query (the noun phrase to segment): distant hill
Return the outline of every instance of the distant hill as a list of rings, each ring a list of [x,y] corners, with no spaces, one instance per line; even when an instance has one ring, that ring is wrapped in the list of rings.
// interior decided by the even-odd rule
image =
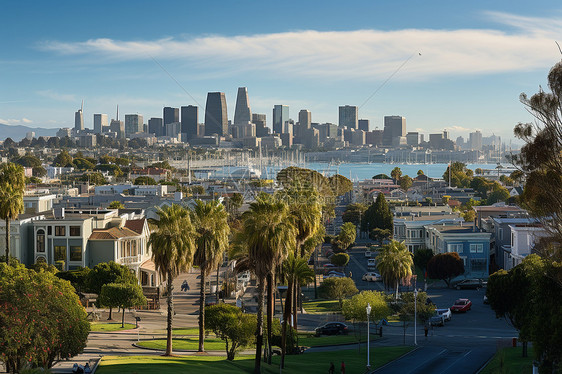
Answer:
[[[31,131],[35,132],[35,137],[44,136],[55,136],[59,128],[35,128],[19,125],[12,125],[0,124],[0,140],[4,140],[8,137],[15,141],[19,141],[25,137],[27,132]]]

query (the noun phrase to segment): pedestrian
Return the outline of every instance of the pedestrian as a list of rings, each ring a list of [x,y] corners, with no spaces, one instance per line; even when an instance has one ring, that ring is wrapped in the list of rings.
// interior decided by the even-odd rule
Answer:
[[[345,365],[344,361],[342,361],[341,366],[341,374],[345,374]]]
[[[335,369],[334,364],[333,362],[330,362],[329,372],[327,373],[332,374],[334,374]]]
[[[425,337],[429,336],[428,335],[428,328],[427,324],[425,324],[424,329]]]
[[[187,291],[188,289],[188,284],[186,280],[184,280],[181,286],[181,291]]]

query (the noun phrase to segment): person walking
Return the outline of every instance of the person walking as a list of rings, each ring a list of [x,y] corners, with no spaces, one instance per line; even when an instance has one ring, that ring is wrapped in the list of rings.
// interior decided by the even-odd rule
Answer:
[[[343,360],[341,363],[341,374],[345,374],[345,364]]]
[[[334,374],[335,369],[334,364],[333,362],[330,362],[329,372],[327,373],[332,374]]]
[[[425,336],[427,339],[428,333],[428,328],[427,324],[425,324],[424,329]]]

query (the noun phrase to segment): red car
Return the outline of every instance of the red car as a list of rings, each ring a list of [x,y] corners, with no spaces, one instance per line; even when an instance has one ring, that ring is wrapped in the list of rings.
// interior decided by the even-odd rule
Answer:
[[[451,312],[465,312],[471,309],[472,303],[469,299],[459,299],[455,301],[454,305],[450,308]]]

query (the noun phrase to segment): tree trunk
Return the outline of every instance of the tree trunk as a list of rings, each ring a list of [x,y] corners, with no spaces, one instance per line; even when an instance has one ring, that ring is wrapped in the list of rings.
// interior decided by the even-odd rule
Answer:
[[[218,304],[219,298],[219,276],[220,264],[217,265],[216,276],[216,288],[215,297]]]
[[[112,320],[112,307],[109,308],[109,313],[108,320]]]
[[[261,352],[263,344],[263,317],[264,301],[265,281],[265,277],[261,276],[259,280],[258,289],[258,301],[257,320],[256,343],[256,350],[255,361],[254,374],[261,374]]]
[[[267,277],[267,354],[267,363],[271,366],[272,347],[271,343],[272,337],[272,326],[274,314],[274,295],[273,291],[274,285],[274,276],[270,273]]]
[[[399,280],[396,280],[396,286],[395,297],[395,301],[399,300],[398,299],[398,294],[399,284]]]
[[[5,223],[6,221],[6,234],[5,238],[6,244],[6,249],[5,253],[6,257],[6,264],[8,264],[9,266],[10,260],[9,262],[10,256],[10,238],[11,234],[10,229],[10,218],[6,218]]]
[[[172,334],[173,312],[173,286],[172,282],[173,282],[172,272],[168,270],[167,283],[167,340],[166,351],[164,356],[172,356]]]
[[[125,310],[125,309],[126,308],[122,307],[122,328],[124,328]]]
[[[291,310],[292,292],[292,286],[293,282],[290,277],[288,280],[287,292],[284,311],[283,316],[282,337],[281,350],[282,353],[281,358],[281,368],[284,368],[284,363],[286,352],[287,328],[288,321],[290,317]]]
[[[292,313],[293,315],[292,326],[296,331],[297,327],[297,317],[298,297],[298,285],[296,281],[293,284],[293,303],[292,307],[293,311]]]
[[[201,265],[201,272],[200,270],[201,275],[200,296],[199,320],[199,343],[198,352],[204,352],[204,340],[205,318],[205,304],[206,300],[205,289],[205,283],[206,279],[205,274],[204,267],[205,266]]]

